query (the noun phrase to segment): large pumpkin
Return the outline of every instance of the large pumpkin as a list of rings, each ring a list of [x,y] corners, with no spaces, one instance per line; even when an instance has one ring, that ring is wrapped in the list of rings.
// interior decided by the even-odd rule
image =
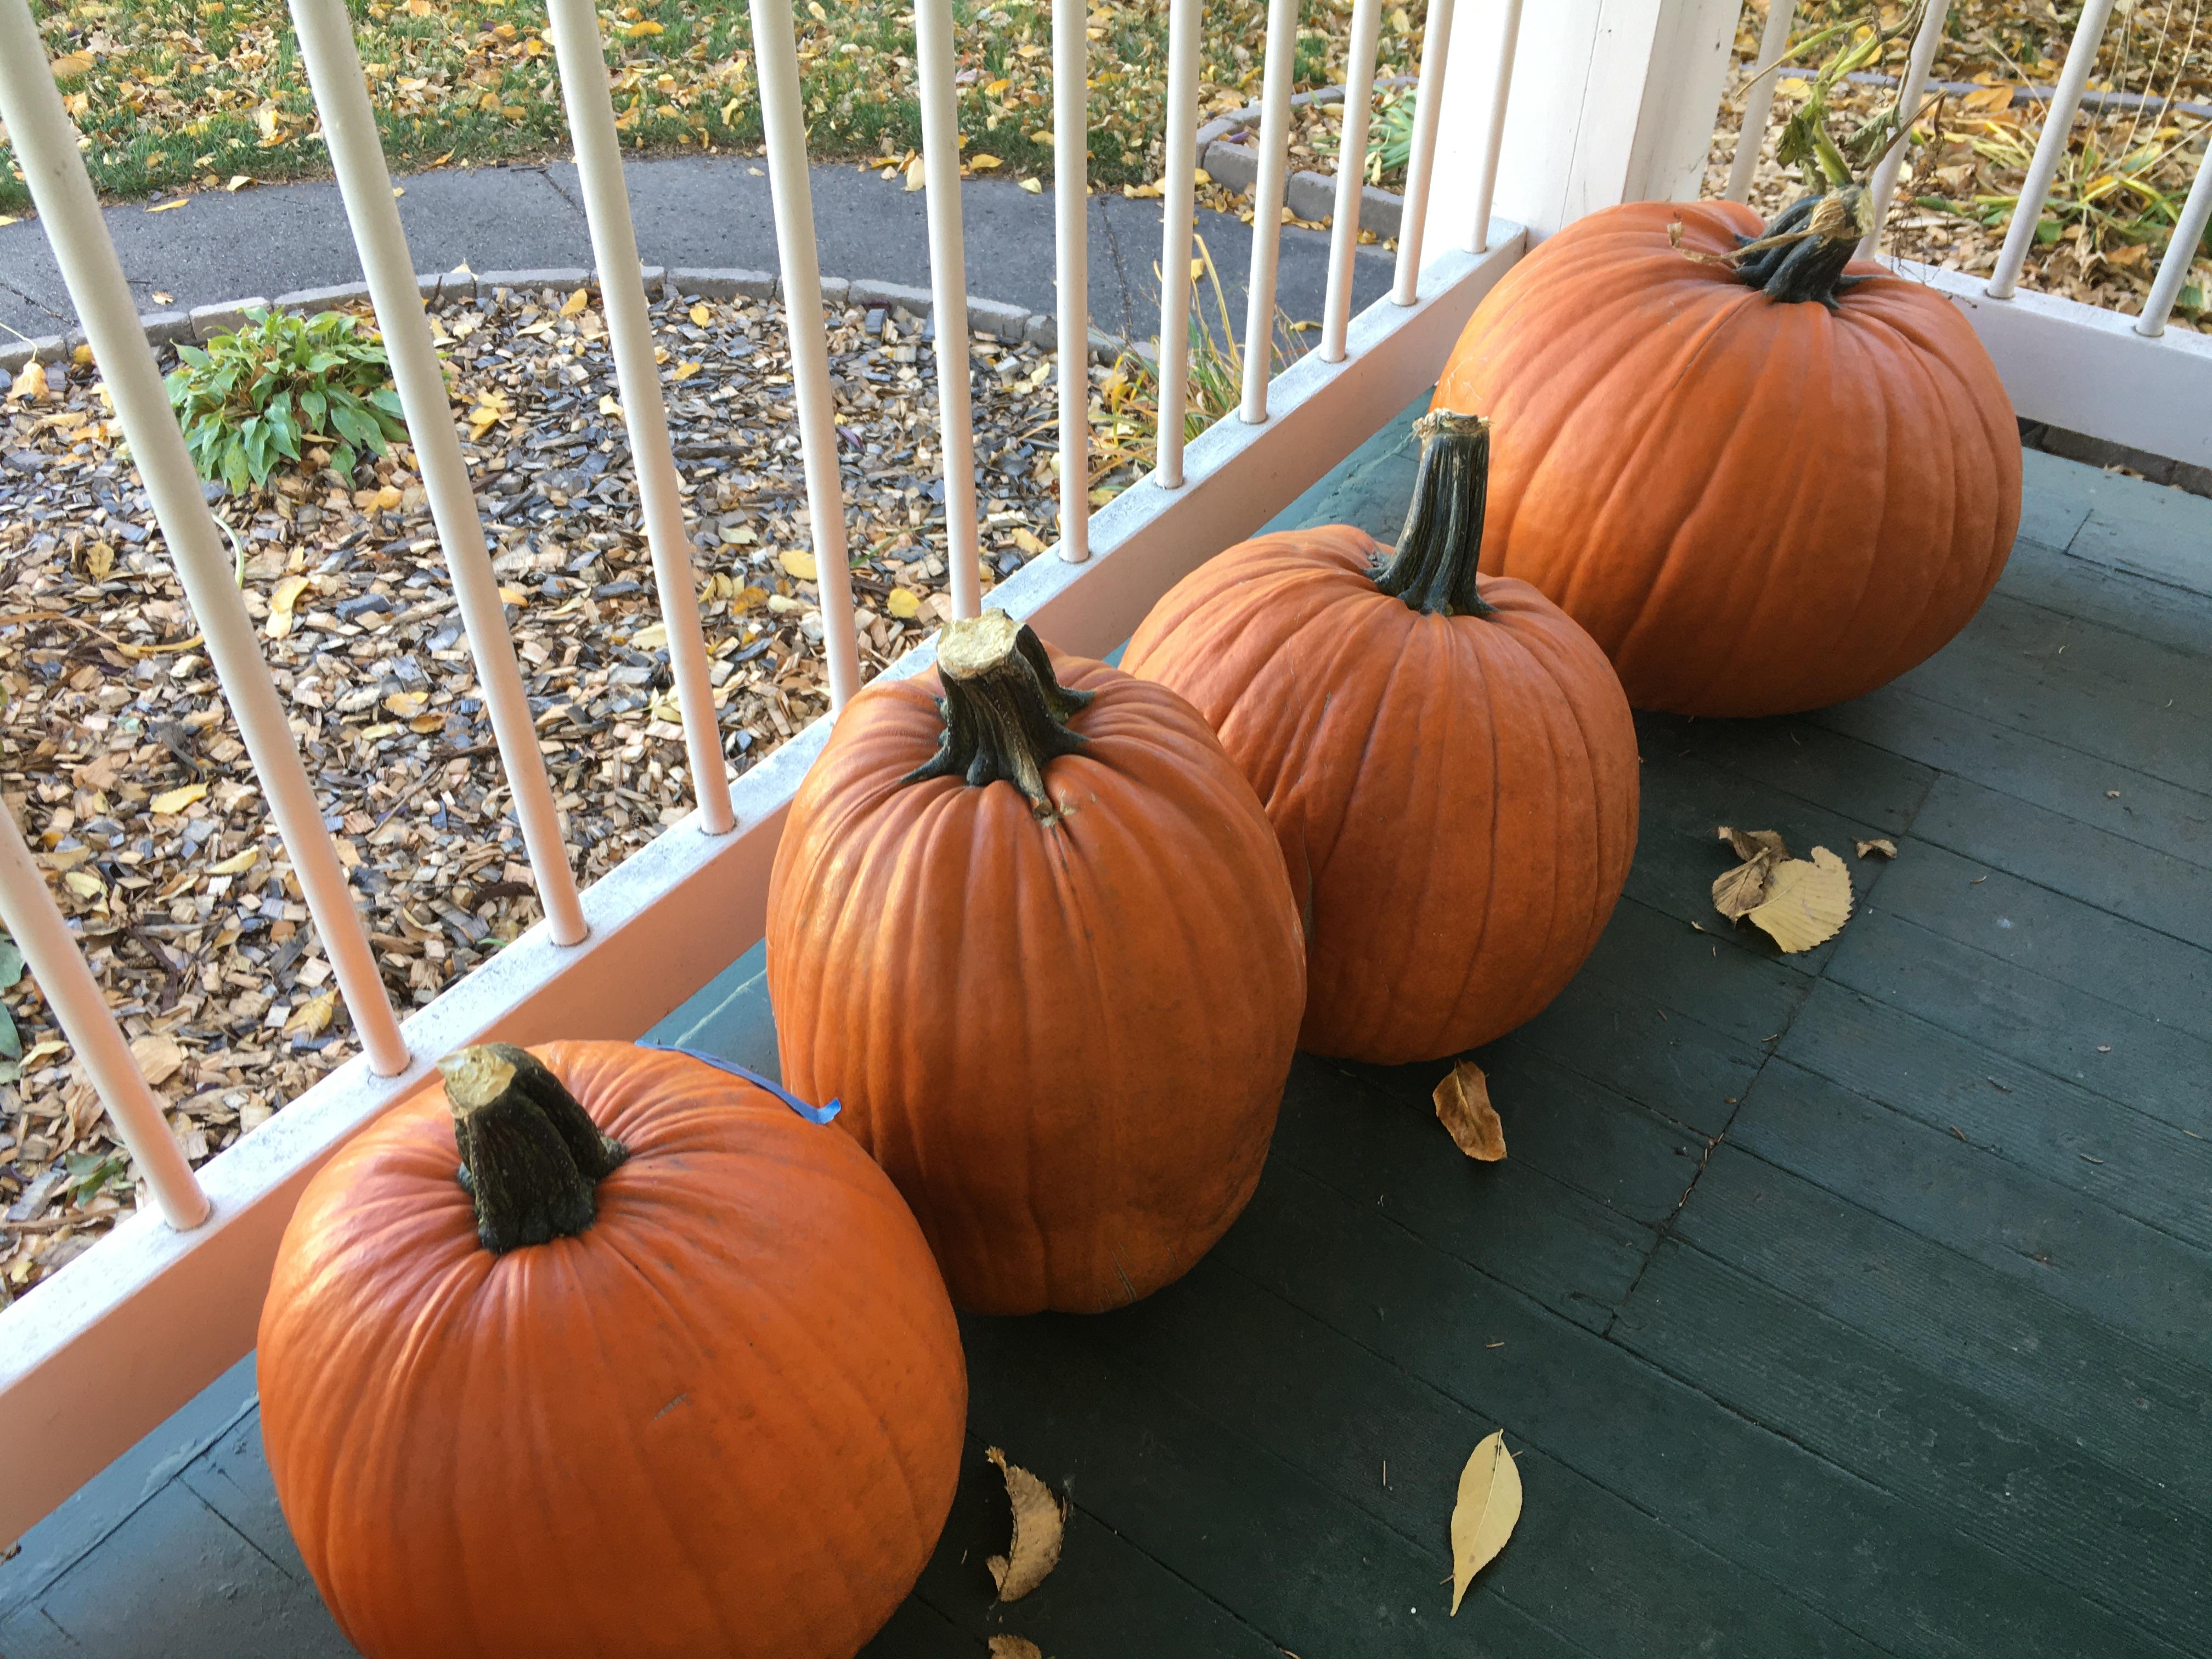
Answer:
[[[1304,990],[1297,918],[1278,848],[1259,803],[1196,712],[1175,694],[1091,660],[1049,656],[1033,633],[997,611],[945,629],[933,677],[873,685],[850,703],[793,801],[772,873],[767,968],[785,1082],[809,1097],[842,1099],[843,1124],[882,1164],[912,1205],[960,1307],[986,1313],[1103,1310],[1133,1301],[1188,1270],[1243,1209],[1260,1176],[1293,1049]]]
[[[2022,462],[2014,416],[1993,365],[1963,314],[1936,290],[1849,258],[1861,232],[1856,191],[1802,203],[1766,228],[1778,240],[1734,264],[1740,242],[1763,231],[1758,216],[1736,204],[1635,204],[1595,212],[1542,243],[1486,296],[1458,341],[1437,391],[1437,406],[1490,414],[1498,425],[1483,569],[1531,581],[1582,623],[1612,657],[1632,705],[1698,715],[1767,715],[1821,707],[1874,690],[1927,658],[1963,628],[2000,576],[2020,519]]]
[[[848,1659],[894,1611],[920,1574],[948,1514],[964,1432],[965,1373],[954,1318],[925,1243],[895,1190],[846,1136],[807,1124],[774,1096],[693,1060],[601,1042],[469,1049],[445,1062],[452,1111],[432,1088],[396,1108],[345,1146],[309,1183],[285,1236],[259,1329],[258,1382],[267,1455],[286,1519],[335,1620],[369,1659]]]
[[[1526,583],[1477,577],[1488,434],[1481,420],[1431,414],[1418,424],[1425,444],[1413,503],[1395,556],[1358,529],[1340,526],[1265,536],[1229,550],[1188,576],[1162,599],[1129,643],[1124,665],[1178,691],[1199,707],[1264,802],[1310,921],[1309,997],[1300,1042],[1313,1052],[1389,1064],[1433,1059],[1480,1045],[1532,1017],[1564,988],[1596,942],[1623,886],[1637,837],[1637,742],[1628,708],[1606,659],[1583,631]]]

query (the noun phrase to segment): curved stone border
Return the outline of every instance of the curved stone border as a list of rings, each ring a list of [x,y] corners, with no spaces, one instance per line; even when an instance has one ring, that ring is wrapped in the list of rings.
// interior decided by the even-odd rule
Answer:
[[[1195,139],[1199,164],[1211,178],[1231,188],[1249,193],[1257,182],[1258,158],[1254,140],[1262,118],[1262,106],[1255,104],[1215,118],[1200,129]],[[1337,179],[1333,175],[1298,171],[1289,175],[1285,201],[1297,218],[1311,221],[1328,220],[1334,211]],[[1398,235],[1402,211],[1401,194],[1367,185],[1362,189],[1360,228],[1382,239]],[[1294,107],[1341,104],[1346,88],[1335,86],[1293,95],[1290,101]],[[1378,77],[1376,88],[1411,87],[1418,82],[1415,76]]]
[[[201,343],[240,326],[250,311],[262,308],[305,313],[369,301],[366,282],[227,301],[181,312],[149,313],[139,319],[150,345]],[[578,267],[481,272],[419,273],[416,281],[427,309],[441,310],[499,290],[550,289],[564,293],[598,286],[598,273]],[[647,298],[780,298],[781,282],[772,273],[748,270],[644,267],[640,269]],[[820,286],[823,303],[906,313],[916,320],[933,317],[935,300],[929,290],[878,281],[824,276]],[[1024,343],[1048,349],[1057,343],[1057,319],[1052,315],[973,295],[968,296],[968,327],[1011,343]],[[12,377],[32,360],[53,363],[68,359],[86,339],[81,331],[13,343],[0,349],[0,373]],[[1151,360],[1157,355],[1150,343],[1126,341],[1094,328],[1089,332],[1091,360],[1109,362],[1128,349]]]

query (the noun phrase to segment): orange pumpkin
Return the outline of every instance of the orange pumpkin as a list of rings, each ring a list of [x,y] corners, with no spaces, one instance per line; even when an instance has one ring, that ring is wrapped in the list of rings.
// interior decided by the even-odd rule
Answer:
[[[785,1081],[805,1097],[842,1099],[842,1122],[883,1165],[913,1206],[959,1307],[979,1312],[1093,1311],[1131,1303],[1188,1271],[1239,1213],[1257,1183],[1291,1060],[1304,992],[1297,919],[1279,854],[1259,803],[1197,714],[1173,693],[1091,660],[1049,655],[1032,632],[994,611],[945,629],[933,677],[874,684],[850,703],[793,801],[772,872],[767,969]]]
[[[1935,290],[1849,258],[1861,232],[1858,195],[1847,191],[1801,204],[1765,228],[1780,240],[1732,265],[1741,240],[1761,234],[1759,216],[1736,204],[1633,204],[1594,213],[1540,244],[1486,296],[1461,336],[1437,391],[1437,406],[1486,413],[1498,425],[1482,568],[1530,581],[1572,615],[1608,653],[1633,706],[1697,715],[1771,715],[1825,706],[1871,691],[1927,658],[1962,629],[1999,578],[2018,525],[2021,491],[2021,446],[2013,410],[1989,356],[1960,310]]]
[[[1187,696],[1206,717],[1264,802],[1309,918],[1309,995],[1300,1045],[1318,1053],[1390,1064],[1440,1058],[1486,1042],[1534,1016],[1566,984],[1595,945],[1622,889],[1636,840],[1638,781],[1635,733],[1627,705],[1605,657],[1581,629],[1526,583],[1477,577],[1488,434],[1482,421],[1433,414],[1419,422],[1424,448],[1413,503],[1395,556],[1358,529],[1340,526],[1260,537],[1212,559],[1165,594],[1132,638],[1124,665]]]
[[[284,1515],[337,1624],[370,1659],[596,1659],[611,1654],[690,1659],[849,1659],[890,1615],[918,1577],[948,1515],[964,1431],[965,1375],[955,1320],[924,1242],[896,1192],[847,1137],[807,1124],[774,1096],[693,1060],[606,1042],[468,1049],[444,1062],[451,1112],[433,1087],[399,1105],[351,1141],[309,1183],[286,1233],[260,1325],[258,1375],[266,1450]]]

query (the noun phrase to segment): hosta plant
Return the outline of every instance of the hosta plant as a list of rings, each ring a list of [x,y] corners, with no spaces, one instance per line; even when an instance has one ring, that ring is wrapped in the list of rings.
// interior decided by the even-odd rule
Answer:
[[[381,341],[375,333],[347,314],[329,311],[308,318],[257,309],[237,331],[216,337],[204,347],[179,347],[180,363],[165,383],[200,476],[238,491],[264,484],[283,463],[298,463],[312,445],[326,449],[331,467],[348,479],[363,454],[383,455],[389,442],[405,439],[406,429]]]

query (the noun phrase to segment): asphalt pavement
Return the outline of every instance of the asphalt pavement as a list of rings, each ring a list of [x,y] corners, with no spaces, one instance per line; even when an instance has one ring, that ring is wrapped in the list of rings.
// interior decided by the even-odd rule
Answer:
[[[359,281],[361,272],[336,184],[322,179],[203,193],[164,213],[132,203],[105,210],[108,229],[144,313]],[[590,267],[593,262],[575,167],[558,163],[443,170],[402,179],[399,208],[418,271]],[[775,270],[777,264],[769,183],[757,157],[671,157],[630,162],[627,174],[641,258],[651,265]],[[822,164],[812,170],[812,192],[822,269],[826,275],[928,286],[926,195],[849,164]],[[1013,180],[972,179],[962,189],[969,292],[1037,311],[1057,312],[1052,194],[1024,192]],[[1089,282],[1093,325],[1130,338],[1157,335],[1162,205],[1115,192],[1094,195],[1089,210]],[[74,310],[39,222],[30,218],[0,229],[0,338],[67,333],[76,327]],[[1326,234],[1289,227],[1282,232],[1278,303],[1292,320],[1319,319],[1326,282]],[[1226,214],[1200,213],[1198,226],[1220,270],[1231,315],[1241,334],[1251,229]],[[1380,249],[1362,248],[1355,270],[1355,310],[1388,290],[1391,261]]]

